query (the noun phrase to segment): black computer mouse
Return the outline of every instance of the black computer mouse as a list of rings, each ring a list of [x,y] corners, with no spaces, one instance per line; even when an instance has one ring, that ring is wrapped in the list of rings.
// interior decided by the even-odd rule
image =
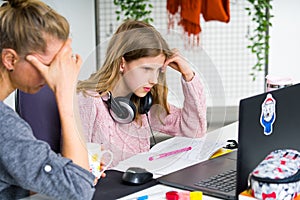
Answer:
[[[124,183],[131,185],[140,185],[148,182],[153,179],[153,174],[145,169],[144,168],[136,167],[129,167],[123,174],[122,179]]]

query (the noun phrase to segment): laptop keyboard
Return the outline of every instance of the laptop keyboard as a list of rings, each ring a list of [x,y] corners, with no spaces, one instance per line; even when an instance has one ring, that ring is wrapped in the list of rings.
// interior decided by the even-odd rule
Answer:
[[[235,190],[236,186],[236,170],[229,170],[225,172],[209,178],[196,183],[195,184],[195,185],[208,188],[211,189],[216,189],[225,192],[229,192]]]

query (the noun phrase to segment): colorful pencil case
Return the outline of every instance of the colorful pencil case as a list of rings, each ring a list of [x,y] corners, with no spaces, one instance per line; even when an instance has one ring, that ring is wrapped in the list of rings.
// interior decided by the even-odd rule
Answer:
[[[285,149],[283,150],[276,150],[272,152],[254,169],[250,175],[250,181],[252,193],[255,198],[264,200],[267,199],[275,199],[277,200],[282,199],[286,200],[290,199],[294,199],[300,192],[300,154],[297,150]]]

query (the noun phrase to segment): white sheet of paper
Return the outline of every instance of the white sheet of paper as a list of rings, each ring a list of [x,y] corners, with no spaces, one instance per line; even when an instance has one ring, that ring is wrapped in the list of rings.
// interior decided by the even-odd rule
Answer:
[[[205,136],[207,137],[199,138],[175,137],[159,143],[153,147],[150,151],[138,154],[130,158],[120,162],[114,169],[121,171],[125,171],[130,167],[139,167],[144,168],[154,174],[154,179],[159,177],[200,162],[209,159],[211,155],[219,149],[224,146],[226,141],[219,140],[219,133],[210,133]],[[179,153],[161,158],[155,159],[151,161],[149,159],[150,157],[180,149],[184,148],[187,147],[191,147],[191,150]]]

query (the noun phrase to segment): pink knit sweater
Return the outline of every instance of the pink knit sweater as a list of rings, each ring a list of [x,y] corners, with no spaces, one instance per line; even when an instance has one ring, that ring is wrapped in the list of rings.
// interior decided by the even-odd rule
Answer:
[[[111,168],[116,165],[121,161],[141,152],[149,151],[150,147],[150,140],[151,134],[147,120],[146,115],[142,115],[142,125],[132,122],[128,124],[120,124],[114,121],[110,115],[106,103],[99,97],[84,96],[81,92],[78,96],[79,109],[83,127],[84,134],[88,142],[100,143],[104,149],[108,149],[113,152],[114,158]],[[205,96],[202,85],[197,74],[190,82],[187,82],[182,78],[181,82],[185,99],[184,102],[183,108],[178,108],[170,104],[170,114],[161,116],[160,118],[164,124],[162,124],[155,114],[155,109],[161,109],[161,107],[154,104],[149,112],[150,124],[153,130],[174,136],[198,137],[202,137],[206,132],[207,123],[206,118],[206,105]],[[95,93],[91,94],[100,96]]]

